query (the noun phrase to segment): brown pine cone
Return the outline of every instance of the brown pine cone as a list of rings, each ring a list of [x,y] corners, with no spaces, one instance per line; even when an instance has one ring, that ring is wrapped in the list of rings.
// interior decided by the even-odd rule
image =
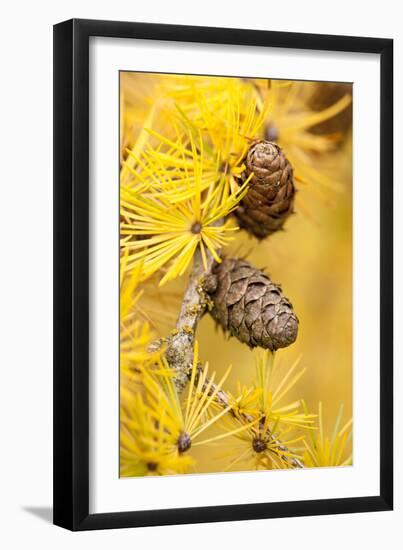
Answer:
[[[273,283],[265,273],[255,268],[247,261],[235,259],[224,259],[221,264],[216,264],[213,270],[214,285],[209,281],[206,291],[210,293],[213,303],[211,314],[223,329],[242,342],[247,344],[251,347],[259,347],[272,350],[285,347],[291,344],[296,340],[298,329],[298,321],[291,304],[282,294],[281,288]]]
[[[252,179],[250,180],[248,192],[235,212],[241,227],[245,229],[260,239],[264,238],[282,228],[284,223],[293,210],[295,190],[293,179],[293,168],[278,145],[269,141],[261,140],[253,143],[249,149],[245,160],[246,168],[243,176],[244,180],[253,173]]]

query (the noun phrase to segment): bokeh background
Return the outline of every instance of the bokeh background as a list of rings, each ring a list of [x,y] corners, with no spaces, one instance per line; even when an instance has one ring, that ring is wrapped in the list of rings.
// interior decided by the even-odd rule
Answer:
[[[336,135],[334,148],[325,152],[305,152],[306,161],[335,185],[320,185],[315,180],[297,184],[295,214],[286,221],[285,229],[260,242],[240,230],[226,253],[245,257],[257,267],[264,268],[275,282],[281,284],[285,295],[291,300],[300,322],[297,343],[277,352],[278,372],[285,371],[300,357],[300,366],[306,368],[306,373],[289,394],[289,400],[304,399],[311,412],[317,412],[319,401],[323,403],[325,432],[331,433],[340,405],[344,406],[343,422],[352,417],[352,141],[351,136],[352,104],[343,112],[327,121],[312,126],[309,130],[313,135]],[[234,338],[227,339],[209,316],[205,315],[198,328],[197,337],[200,348],[200,360],[208,362],[213,370],[222,375],[230,364],[233,368],[225,388],[235,393],[237,380],[249,386],[254,380],[256,351],[252,351]],[[121,153],[135,141],[144,126],[147,114],[154,100],[154,90],[165,80],[175,76],[134,73],[121,73]],[[158,289],[154,281],[146,285],[140,304],[148,313],[153,327],[160,336],[166,336],[175,325],[176,316],[187,281],[187,275]],[[346,93],[352,94],[352,85],[346,84],[306,82],[301,87],[300,97],[296,99],[295,113],[302,107],[314,114],[331,105]],[[220,471],[220,448],[211,454],[202,446],[193,451],[198,461],[198,471]],[[267,81],[256,81],[258,86],[265,86]],[[277,129],[281,139],[281,124]]]

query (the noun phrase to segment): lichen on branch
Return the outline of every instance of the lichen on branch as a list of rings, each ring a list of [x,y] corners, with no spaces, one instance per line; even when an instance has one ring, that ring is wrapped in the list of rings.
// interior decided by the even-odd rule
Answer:
[[[166,358],[170,367],[176,371],[175,381],[177,389],[180,393],[185,389],[188,381],[188,373],[193,361],[196,326],[210,304],[210,299],[204,288],[205,279],[209,275],[214,264],[214,259],[210,252],[207,250],[204,263],[200,248],[195,253],[192,270],[189,277],[189,282],[184,295],[177,321],[176,328],[171,335],[166,338]]]

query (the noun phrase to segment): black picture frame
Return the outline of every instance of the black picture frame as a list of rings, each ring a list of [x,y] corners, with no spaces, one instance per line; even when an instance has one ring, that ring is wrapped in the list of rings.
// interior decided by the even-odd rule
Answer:
[[[334,36],[264,31],[73,19],[54,26],[54,524],[72,530],[83,530],[269,518],[391,510],[393,505],[393,114],[393,41],[389,39]],[[380,140],[381,147],[380,182],[381,247],[380,266],[380,343],[380,493],[372,496],[349,498],[235,505],[93,514],[89,512],[89,205],[89,39],[94,36],[205,43],[351,52],[376,53],[381,57],[380,99],[381,105]]]

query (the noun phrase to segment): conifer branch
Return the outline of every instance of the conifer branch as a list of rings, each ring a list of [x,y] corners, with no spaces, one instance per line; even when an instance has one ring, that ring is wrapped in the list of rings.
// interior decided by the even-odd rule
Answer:
[[[193,266],[189,278],[189,282],[185,292],[174,333],[166,339],[166,357],[170,367],[176,371],[175,384],[179,393],[183,392],[188,382],[194,357],[195,334],[198,323],[209,306],[209,297],[205,290],[206,282],[214,264],[214,259],[208,250],[205,267],[200,249],[195,254]],[[218,389],[215,383],[206,378],[203,386],[203,390],[209,385],[209,396],[216,391],[215,401],[221,408],[228,408],[231,402],[229,395],[222,389]],[[303,464],[299,459],[288,456],[288,449],[272,433],[268,433],[279,451],[283,452],[282,459],[295,468],[303,468]],[[240,413],[241,420],[247,424],[253,422],[254,418],[245,413]],[[198,373],[202,372],[201,365]]]
[[[195,333],[198,323],[208,307],[209,299],[204,289],[203,284],[206,277],[210,273],[214,263],[214,258],[208,250],[206,252],[206,265],[204,265],[203,258],[199,248],[195,254],[187,288],[184,295],[175,330],[166,340],[167,346],[166,353],[166,357],[169,364],[176,372],[175,382],[178,392],[181,393],[186,387],[188,380],[188,373],[193,363]]]

